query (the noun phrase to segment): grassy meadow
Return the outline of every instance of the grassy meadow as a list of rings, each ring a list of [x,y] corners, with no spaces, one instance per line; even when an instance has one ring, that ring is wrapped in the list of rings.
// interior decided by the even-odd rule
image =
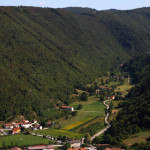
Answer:
[[[35,133],[44,135],[48,135],[54,137],[58,137],[59,135],[69,137],[75,139],[80,139],[86,135],[75,132],[67,130],[62,129],[58,129],[50,128],[49,129],[41,130],[33,131],[33,133]]]
[[[128,82],[128,79],[125,79],[125,81],[123,85],[117,86],[117,89],[116,87],[115,92],[120,91],[121,91],[123,95],[126,95],[128,93],[129,89],[130,89],[134,86],[132,85]]]
[[[150,137],[150,130],[146,131],[142,131],[136,134],[135,134],[124,140],[124,143],[130,146],[131,145],[133,145],[135,143],[139,143],[146,142],[146,139]]]
[[[23,146],[27,146],[41,144],[47,144],[49,143],[49,139],[43,138],[44,137],[39,137],[31,135],[17,134],[16,135],[0,136],[0,147],[2,147],[5,142],[6,147],[7,146],[12,146],[12,144],[16,146],[22,147]]]
[[[83,127],[86,127],[92,123],[93,123],[100,120],[103,124],[104,122],[105,115],[104,110],[105,107],[102,102],[98,102],[99,98],[92,96],[88,98],[88,101],[85,101],[75,102],[70,105],[71,106],[75,108],[80,104],[84,105],[83,106],[81,110],[77,110],[77,114],[76,116],[65,119],[64,118],[62,119],[56,120],[57,124],[61,125],[60,126],[60,129],[56,129],[52,128],[44,130],[34,131],[34,133],[38,133],[38,134],[54,136],[56,137],[60,135],[69,137],[73,138],[77,138],[79,139],[84,136],[84,134],[78,133],[79,129]]]

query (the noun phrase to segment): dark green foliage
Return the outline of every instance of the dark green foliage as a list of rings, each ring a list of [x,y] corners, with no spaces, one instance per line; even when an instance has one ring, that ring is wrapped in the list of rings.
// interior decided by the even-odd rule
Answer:
[[[71,12],[75,14],[79,14],[83,15],[88,14],[86,15],[90,14],[88,15],[95,13],[93,12],[97,12],[97,10],[89,8],[73,7],[66,7],[68,8],[64,8],[62,9],[70,12]]]
[[[88,133],[92,136],[93,135],[104,126],[100,123],[102,122],[96,122],[92,124],[85,128],[83,128],[85,127],[81,128],[80,132],[83,133]]]
[[[133,145],[132,145],[130,149],[133,150],[133,149],[136,150],[149,150],[150,148],[150,143],[148,142],[146,143],[137,143]]]
[[[91,143],[91,136],[87,133],[85,136],[84,143],[89,144]]]
[[[83,105],[81,104],[79,104],[77,108],[77,110],[78,110],[82,109]]]
[[[67,150],[67,149],[71,148],[71,144],[70,143],[66,143],[63,147],[63,150]]]
[[[82,100],[80,101],[87,101],[88,100],[87,93],[83,92],[81,95],[80,99]]]
[[[137,79],[141,79],[136,81],[138,81],[138,82],[135,87],[131,89],[126,98],[128,99],[124,102],[118,105],[121,107],[123,107],[122,112],[121,110],[117,116],[116,120],[112,121],[112,125],[108,132],[107,136],[105,138],[105,142],[108,142],[112,144],[117,144],[117,142],[122,142],[122,140],[126,138],[130,135],[137,133],[142,129],[150,129],[150,125],[149,127],[150,121],[150,75],[150,69],[146,69],[149,68],[149,63],[146,63],[149,58],[149,56],[148,56],[141,61],[141,62],[146,65],[142,65],[141,72],[137,73],[136,74]],[[135,59],[135,62],[133,62],[134,68],[137,68],[137,70],[140,70],[141,64],[139,65],[134,65],[136,64],[138,60]],[[129,68],[131,67],[129,66],[128,66]]]
[[[62,101],[66,98],[73,92],[75,88],[80,87],[86,83],[102,75],[111,68],[115,67],[129,59],[138,52],[149,51],[150,47],[149,20],[149,16],[150,12],[149,8],[122,12],[124,11],[106,12],[101,12],[94,14],[80,15],[76,15],[60,9],[25,7],[0,7],[0,84],[0,120],[6,120],[9,116],[23,115],[31,120],[36,116],[43,118],[46,120],[54,119],[55,117],[53,112],[56,112],[54,107],[58,100]],[[58,113],[57,119],[63,114]],[[65,104],[69,104],[69,102],[64,100]]]

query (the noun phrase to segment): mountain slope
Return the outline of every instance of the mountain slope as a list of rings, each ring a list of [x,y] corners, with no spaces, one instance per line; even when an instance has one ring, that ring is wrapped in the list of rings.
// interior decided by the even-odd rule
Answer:
[[[0,103],[2,107],[0,111],[2,115],[0,115],[0,120],[4,120],[12,115],[23,114],[21,115],[28,114],[33,111],[40,115],[49,108],[53,109],[54,105],[58,99],[64,102],[63,98],[70,94],[75,88],[106,73],[110,68],[118,66],[118,64],[123,63],[131,58],[137,53],[150,50],[150,34],[149,32],[150,26],[149,16],[150,12],[150,8],[130,11],[104,12],[99,12],[98,14],[88,15],[81,15],[73,14],[64,10],[57,9],[26,7],[0,7],[0,81],[1,85],[0,90]]]
[[[125,100],[126,105],[123,108],[118,115],[116,119],[117,120],[112,121],[112,126],[108,132],[107,136],[105,138],[105,142],[108,142],[112,144],[117,144],[125,139],[130,135],[134,134],[138,132],[142,129],[150,129],[150,115],[149,117],[150,111],[150,54],[144,55],[143,54],[137,57],[136,57],[131,61],[130,61],[129,65],[126,65],[124,69],[130,73],[131,71],[131,76],[133,79],[135,78],[139,80],[133,80],[137,82],[137,83],[134,88],[132,88],[129,92],[127,96],[127,100]]]

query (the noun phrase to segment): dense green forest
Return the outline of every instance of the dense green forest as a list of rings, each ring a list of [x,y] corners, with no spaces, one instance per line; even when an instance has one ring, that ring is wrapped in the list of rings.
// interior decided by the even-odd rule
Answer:
[[[49,119],[53,119],[54,113],[55,115],[57,111],[58,117],[62,115],[58,113],[58,111],[54,109],[58,102],[65,103],[68,96],[73,92],[75,88],[79,88],[86,83],[105,74],[110,68],[114,68],[120,64],[126,62],[138,53],[145,53],[146,51],[150,51],[150,8],[145,8],[129,11],[113,11],[99,12],[94,14],[89,12],[81,15],[62,9],[39,8],[31,7],[0,7],[0,84],[0,120],[4,120],[9,117],[21,114],[35,117],[36,115],[42,118]]]
[[[130,135],[134,134],[140,131],[141,130],[150,129],[150,102],[150,57],[149,53],[144,55],[140,55],[136,57],[123,67],[123,71],[127,71],[131,74],[132,82],[136,82],[136,86],[132,88],[128,94],[124,103],[125,104],[122,110],[118,115],[116,119],[117,120],[112,121],[112,126],[108,132],[108,133],[105,138],[105,142],[108,142],[112,144],[118,144],[120,140],[120,142],[121,142]]]

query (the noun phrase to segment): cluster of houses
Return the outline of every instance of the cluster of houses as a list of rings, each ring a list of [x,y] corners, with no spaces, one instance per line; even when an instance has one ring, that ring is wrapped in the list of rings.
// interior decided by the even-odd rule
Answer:
[[[78,147],[73,148],[69,148],[66,150],[123,150],[125,149],[117,148],[109,148],[109,144],[98,144],[103,146],[93,146],[91,145],[87,147],[82,148]],[[61,145],[35,145],[37,146],[24,147],[23,149],[30,150],[54,150],[56,146],[57,147],[61,147],[63,145],[59,146]],[[15,148],[11,148],[10,150],[22,150],[21,148],[13,147]],[[108,146],[105,146],[106,145]]]
[[[112,87],[108,87],[100,86],[97,90],[96,88],[96,92],[95,90],[96,94],[98,94],[102,91],[106,91],[107,90],[111,91],[112,89]]]
[[[10,132],[11,134],[20,133],[21,131],[22,126],[24,128],[30,128],[34,130],[41,129],[42,129],[42,126],[37,122],[38,121],[34,119],[32,122],[32,123],[27,120],[23,120],[22,122],[16,123],[16,122],[4,124],[4,128],[6,129],[10,129],[8,130],[12,129]]]

